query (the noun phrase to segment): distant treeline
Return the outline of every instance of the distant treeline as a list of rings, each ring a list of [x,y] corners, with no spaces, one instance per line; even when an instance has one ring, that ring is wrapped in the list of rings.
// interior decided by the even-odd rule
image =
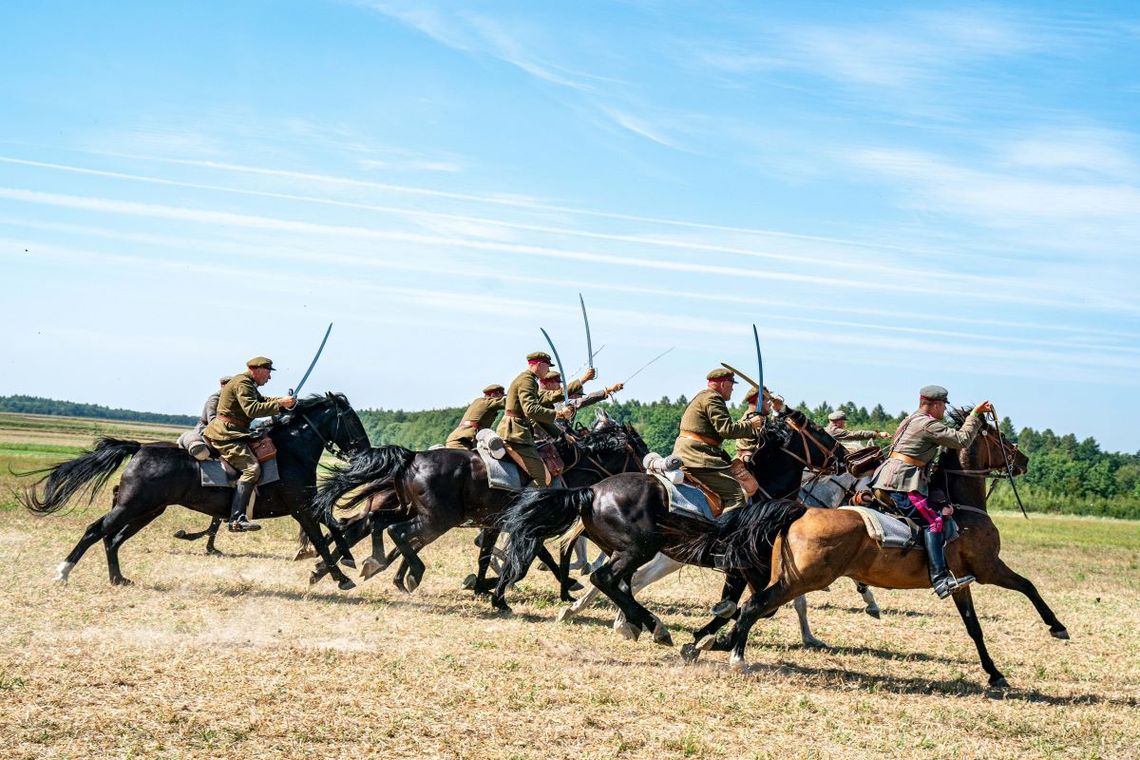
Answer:
[[[1025,427],[1018,432],[1008,416],[1001,423],[1002,432],[1030,456],[1029,473],[1017,479],[1019,491],[1027,510],[1140,519],[1140,453],[1105,453],[1093,437],[1078,441],[1073,434],[1059,435],[1048,429],[1040,431]],[[360,413],[374,445],[393,444],[421,450],[442,442],[458,423],[464,410],[458,407],[415,412],[396,410],[368,410]],[[680,418],[689,400],[683,396],[673,401],[666,397],[649,403],[634,400],[600,405],[619,421],[633,423],[652,450],[663,453],[671,451],[679,429]],[[909,412],[889,413],[879,404],[869,411],[850,402],[834,407],[826,402],[812,408],[802,402],[796,407],[823,426],[829,414],[838,408],[846,412],[849,429],[875,429],[893,432]],[[1009,484],[997,485],[991,502],[1002,509],[1017,509]],[[593,408],[581,413],[583,420],[593,420]],[[742,414],[743,404],[736,411]]]
[[[107,407],[103,405],[79,403],[22,395],[0,396],[0,412],[20,413],[144,422],[178,425],[193,425],[197,420],[197,416],[150,413]]]

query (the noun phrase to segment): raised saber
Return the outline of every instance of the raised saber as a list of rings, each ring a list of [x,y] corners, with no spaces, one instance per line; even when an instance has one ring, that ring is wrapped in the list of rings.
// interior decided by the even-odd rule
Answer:
[[[666,355],[674,350],[676,346],[674,346],[659,354],[637,370],[625,380],[622,383],[623,386],[647,368]]]
[[[1028,516],[1021,500],[1016,486],[1013,472],[1009,457],[1006,452],[1004,441],[1000,428],[1000,424],[996,409],[993,409],[991,403],[991,412],[993,415],[995,426],[995,430],[1005,465],[1006,472],[1018,505],[1024,516],[1028,521]]]
[[[296,396],[301,390],[311,373],[322,353],[334,323],[330,322],[317,351],[306,371],[295,389],[290,389],[288,396]]]
[[[557,363],[558,369],[563,378],[562,386],[564,397],[564,403],[568,405],[569,401],[568,385],[569,383],[568,377],[565,372],[559,355],[549,335],[545,329],[540,327],[540,330],[544,336],[552,352]]]
[[[756,324],[754,322],[753,329],[755,346],[758,364],[758,374],[759,382],[756,383],[761,400],[762,407],[763,392],[764,388],[763,383],[764,378],[762,357]]]
[[[739,376],[744,380],[752,385],[759,387],[755,380],[754,380],[746,374],[727,363],[721,361],[721,366]]]
[[[588,365],[590,369],[594,369],[594,353],[592,347],[592,341],[590,328],[586,309],[581,292],[579,296],[583,319],[585,328],[588,352]]]

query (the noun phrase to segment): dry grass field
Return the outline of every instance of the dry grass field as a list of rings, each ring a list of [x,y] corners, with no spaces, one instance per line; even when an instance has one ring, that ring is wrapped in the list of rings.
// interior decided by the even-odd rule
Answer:
[[[110,499],[40,519],[15,506],[9,469],[33,468],[66,456],[98,429],[147,438],[174,436],[177,429],[0,416],[0,706],[0,742],[4,758],[177,757],[735,758],[744,757],[1140,757],[1140,523],[1005,514],[997,517],[1009,564],[1034,580],[1073,636],[1068,643],[1052,639],[1026,599],[1006,590],[979,586],[974,596],[991,653],[1014,687],[1006,692],[991,692],[954,606],[927,593],[878,591],[882,620],[867,618],[847,581],[809,598],[812,626],[832,651],[804,650],[790,608],[755,627],[746,673],[729,671],[725,654],[705,655],[696,666],[683,666],[677,650],[621,640],[611,632],[612,609],[600,605],[569,626],[555,623],[556,592],[549,574],[533,572],[511,598],[516,615],[502,619],[458,587],[476,558],[472,530],[456,530],[425,551],[429,571],[416,594],[403,596],[390,585],[390,571],[345,594],[330,583],[308,588],[309,563],[292,563],[294,524],[278,519],[258,534],[218,537],[225,557],[207,557],[201,545],[174,540],[174,529],[204,527],[207,518],[175,507],[124,547],[121,557],[132,587],[110,587],[101,546],[95,545],[62,588],[50,582],[55,566]],[[715,573],[690,570],[643,594],[681,644],[704,620],[720,586]]]

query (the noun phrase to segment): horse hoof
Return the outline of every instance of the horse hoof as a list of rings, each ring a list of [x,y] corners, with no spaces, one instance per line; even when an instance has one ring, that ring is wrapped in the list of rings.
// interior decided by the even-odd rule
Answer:
[[[513,615],[513,609],[504,602],[503,603],[494,605],[493,608],[496,615],[503,617],[508,617]]]
[[[112,584],[118,586],[130,586],[134,584],[131,580],[121,576],[112,579]]]
[[[53,580],[60,585],[67,585],[70,573],[75,565],[75,563],[64,561],[58,565],[56,574]]]
[[[318,573],[323,574],[328,572],[328,566],[322,559],[315,564],[314,573]]]
[[[1066,628],[1062,628],[1058,630],[1050,630],[1050,633],[1054,638],[1062,640],[1069,640],[1070,636]]]
[[[865,610],[866,614],[877,620],[881,619],[881,615],[879,607],[867,607]]]
[[[574,612],[571,606],[561,608],[555,620],[560,623],[567,623],[573,616]]]
[[[381,563],[371,556],[363,561],[360,575],[363,580],[367,580],[378,574],[384,569]]]
[[[356,586],[355,582],[348,578],[344,578],[344,579],[338,582],[338,588],[343,591],[348,591],[354,589]]]
[[[397,578],[393,580],[394,586],[401,592],[406,594],[410,593],[402,579]]]
[[[309,578],[309,584],[310,586],[314,585],[322,579],[323,575],[316,572],[311,572]]]
[[[681,650],[681,654],[683,661],[687,664],[695,663],[699,658],[701,651],[691,643],[686,643]]]
[[[670,632],[663,624],[658,623],[653,632],[653,642],[659,645],[669,647],[673,647],[674,645]]]
[[[461,586],[466,590],[471,590],[476,588],[477,582],[477,578],[476,574],[472,573],[466,576]]]
[[[409,575],[406,580],[406,588],[408,594],[413,593],[417,589],[420,584],[420,578],[414,575]]]
[[[831,648],[824,642],[813,636],[811,637],[803,638],[803,645],[809,648],[821,650],[827,650]]]
[[[215,548],[209,547],[205,550],[208,556],[216,556],[218,557],[225,556],[224,553]]]
[[[625,622],[619,626],[615,627],[615,632],[627,640],[637,642],[641,632],[640,628],[636,627],[629,622]]]
[[[698,652],[712,651],[716,643],[716,636],[709,634],[697,641],[694,647]]]
[[[353,557],[345,557],[340,560],[341,565],[352,569],[356,569],[356,563]]]
[[[310,547],[308,548],[299,548],[293,557],[293,561],[298,561],[306,559],[315,558],[317,554],[316,550]]]
[[[744,657],[734,654],[730,657],[729,664],[729,668],[738,672],[743,672],[747,670],[747,663]]]
[[[729,619],[735,614],[738,608],[737,603],[730,599],[725,599],[720,601],[711,608],[711,614],[718,618]]]
[[[991,678],[990,685],[992,688],[1001,689],[1007,689],[1011,687],[1008,682],[1004,676],[999,676],[996,680]]]
[[[179,539],[188,540],[188,535],[184,529],[180,529],[173,534],[173,538]]]
[[[584,591],[584,587],[579,581],[574,581],[568,586],[568,590],[572,592]]]

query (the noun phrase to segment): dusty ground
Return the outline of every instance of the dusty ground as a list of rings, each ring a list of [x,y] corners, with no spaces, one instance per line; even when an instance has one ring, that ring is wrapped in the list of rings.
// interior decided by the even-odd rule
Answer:
[[[176,507],[126,545],[120,556],[133,588],[109,587],[101,546],[93,547],[63,588],[50,583],[53,569],[107,502],[40,519],[11,507],[12,477],[1,476],[0,563],[7,571],[0,587],[0,745],[6,758],[41,757],[858,757],[875,753],[927,757],[1140,757],[1140,524],[1083,519],[999,516],[1008,563],[1034,580],[1073,636],[1069,643],[1053,640],[1024,597],[985,586],[974,593],[991,653],[1015,688],[1003,694],[988,691],[974,649],[952,605],[920,592],[877,592],[884,618],[876,622],[859,611],[858,597],[847,583],[810,598],[814,632],[836,648],[826,653],[802,649],[791,609],[757,625],[748,653],[752,668],[744,674],[729,671],[723,653],[684,667],[676,650],[618,639],[610,632],[611,610],[598,606],[572,626],[556,624],[555,588],[548,574],[533,573],[512,598],[516,616],[500,619],[458,586],[474,563],[473,530],[457,530],[427,550],[426,583],[411,597],[394,590],[388,572],[349,593],[307,585],[308,563],[292,563],[294,526],[280,519],[258,534],[219,537],[226,558],[206,557],[201,546],[171,539],[174,529],[203,527],[207,519]],[[687,571],[644,594],[682,643],[702,623],[720,580],[710,572]],[[0,449],[0,472],[50,460],[45,452]]]

